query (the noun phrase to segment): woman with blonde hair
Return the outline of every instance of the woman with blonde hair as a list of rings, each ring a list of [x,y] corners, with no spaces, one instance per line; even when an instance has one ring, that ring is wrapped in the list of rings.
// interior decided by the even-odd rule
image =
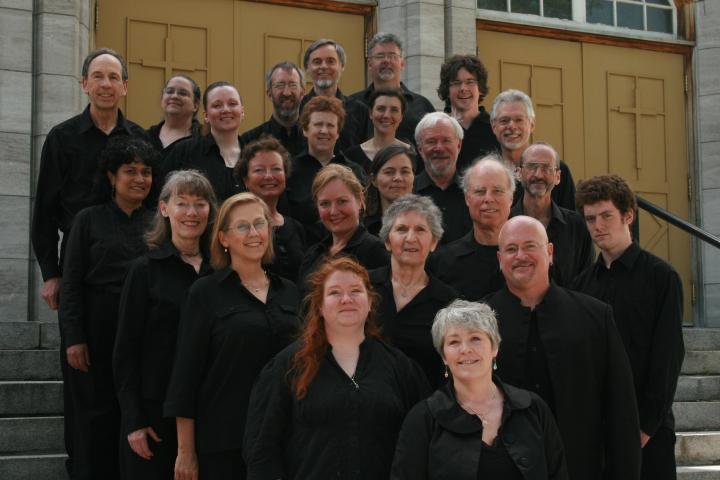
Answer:
[[[216,272],[198,281],[191,287],[182,311],[176,359],[164,407],[164,415],[177,418],[178,451],[175,467],[175,480],[216,479],[245,479],[245,466],[240,453],[251,387],[257,375],[268,360],[290,342],[299,327],[298,312],[300,297],[293,283],[265,271],[262,264],[272,260],[273,255],[270,210],[261,199],[250,193],[239,193],[225,201],[219,211],[211,238],[211,263]]]

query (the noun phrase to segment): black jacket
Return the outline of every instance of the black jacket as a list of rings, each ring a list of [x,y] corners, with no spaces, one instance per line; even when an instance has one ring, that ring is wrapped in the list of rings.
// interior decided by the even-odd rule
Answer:
[[[268,135],[272,136],[280,142],[286,149],[291,156],[297,155],[307,148],[307,142],[299,123],[294,124],[290,132],[276,120],[272,115],[269,120],[250,130],[243,133],[240,138],[243,145],[246,145],[253,141],[257,140],[263,136]]]
[[[430,197],[442,212],[442,216],[444,233],[440,241],[440,245],[445,245],[462,237],[467,231],[472,229],[473,225],[465,199],[464,193],[459,183],[459,170],[453,180],[445,189],[441,189],[431,178],[425,170],[415,177],[413,192],[419,195]]]
[[[299,401],[293,392],[292,357],[299,347],[298,341],[278,354],[263,370],[252,393],[243,452],[248,465],[248,480],[330,480],[379,480],[388,478],[398,432],[406,413],[430,392],[425,377],[416,364],[399,351],[372,337],[368,337],[361,343],[355,374],[350,378],[336,362],[330,346],[321,361],[319,369],[304,398]]]
[[[456,400],[453,384],[449,382],[427,399],[417,404],[408,414],[399,435],[391,476],[391,480],[478,480],[478,466],[481,461],[483,423],[476,417],[466,412]],[[493,378],[495,383],[505,396],[502,420],[497,441],[502,443],[525,480],[569,480],[562,442],[557,426],[547,405],[536,394],[500,382],[498,378]]]
[[[473,120],[467,129],[463,128],[464,134],[461,148],[458,156],[456,169],[462,174],[474,161],[483,156],[495,152],[499,152],[500,146],[490,124],[489,115],[481,105],[479,114]]]
[[[614,323],[610,306],[586,295],[551,284],[541,303],[535,307],[540,338],[544,349],[553,390],[556,418],[564,444],[570,478],[586,480],[612,479],[617,480],[635,480],[639,478],[640,462],[639,423],[630,367],[619,335]],[[487,304],[495,310],[502,342],[497,359],[498,375],[515,385],[527,386],[525,375],[528,334],[531,310],[521,305],[520,299],[505,288],[486,298]]]

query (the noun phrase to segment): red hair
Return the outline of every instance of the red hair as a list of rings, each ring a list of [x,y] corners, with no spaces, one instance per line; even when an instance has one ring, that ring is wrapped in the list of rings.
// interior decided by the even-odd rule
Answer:
[[[338,271],[353,273],[361,279],[367,292],[370,305],[370,311],[364,327],[366,336],[380,337],[380,333],[375,321],[375,308],[379,301],[379,296],[372,287],[367,270],[354,259],[345,255],[328,260],[309,277],[310,292],[305,299],[307,307],[306,323],[300,337],[300,349],[293,355],[291,372],[295,375],[294,389],[297,399],[301,399],[306,396],[309,386],[317,374],[327,350],[329,344],[325,328],[324,319],[320,312],[324,299],[324,292],[325,284],[330,275]]]

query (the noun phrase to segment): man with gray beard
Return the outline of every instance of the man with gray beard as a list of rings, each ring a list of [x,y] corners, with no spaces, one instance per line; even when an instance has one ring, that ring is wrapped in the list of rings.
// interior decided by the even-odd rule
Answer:
[[[415,140],[425,168],[423,172],[416,176],[413,191],[418,194],[431,197],[443,213],[443,223],[444,233],[440,243],[445,244],[459,238],[467,233],[471,229],[472,224],[462,189],[458,183],[457,160],[462,143],[463,129],[455,119],[443,112],[433,112],[424,116],[417,126],[415,132]]]
[[[519,200],[515,203],[511,211],[511,217],[526,215],[534,218],[542,223],[554,248],[550,270],[551,277],[559,286],[569,286],[575,277],[592,263],[594,252],[591,238],[581,215],[575,211],[558,206],[552,198],[552,191],[560,182],[560,160],[554,148],[548,144],[538,142],[528,146],[520,156],[518,173],[523,190]]]
[[[266,94],[273,106],[273,113],[268,121],[244,133],[241,137],[241,144],[245,145],[265,135],[272,135],[287,149],[291,156],[297,155],[306,148],[306,140],[298,123],[300,106],[304,93],[304,73],[294,63],[283,61],[273,66],[266,75]]]

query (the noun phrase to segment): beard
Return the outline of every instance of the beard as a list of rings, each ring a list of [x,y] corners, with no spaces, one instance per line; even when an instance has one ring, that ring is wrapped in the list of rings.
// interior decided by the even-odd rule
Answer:
[[[529,193],[533,197],[540,198],[550,193],[553,187],[549,182],[535,180],[537,181],[532,181],[523,185],[525,191]]]
[[[379,79],[386,82],[394,79],[396,76],[395,72],[392,69],[388,68],[383,68],[379,70],[377,75]]]
[[[276,102],[273,98],[273,106],[274,110],[278,117],[287,120],[291,120],[295,118],[299,115],[299,110],[300,104],[299,100],[293,97],[281,97]],[[291,106],[285,106],[287,100],[292,100]]]
[[[335,81],[331,79],[317,79],[319,80],[314,80],[314,86],[319,89],[324,89],[322,90],[332,87],[335,83]]]

